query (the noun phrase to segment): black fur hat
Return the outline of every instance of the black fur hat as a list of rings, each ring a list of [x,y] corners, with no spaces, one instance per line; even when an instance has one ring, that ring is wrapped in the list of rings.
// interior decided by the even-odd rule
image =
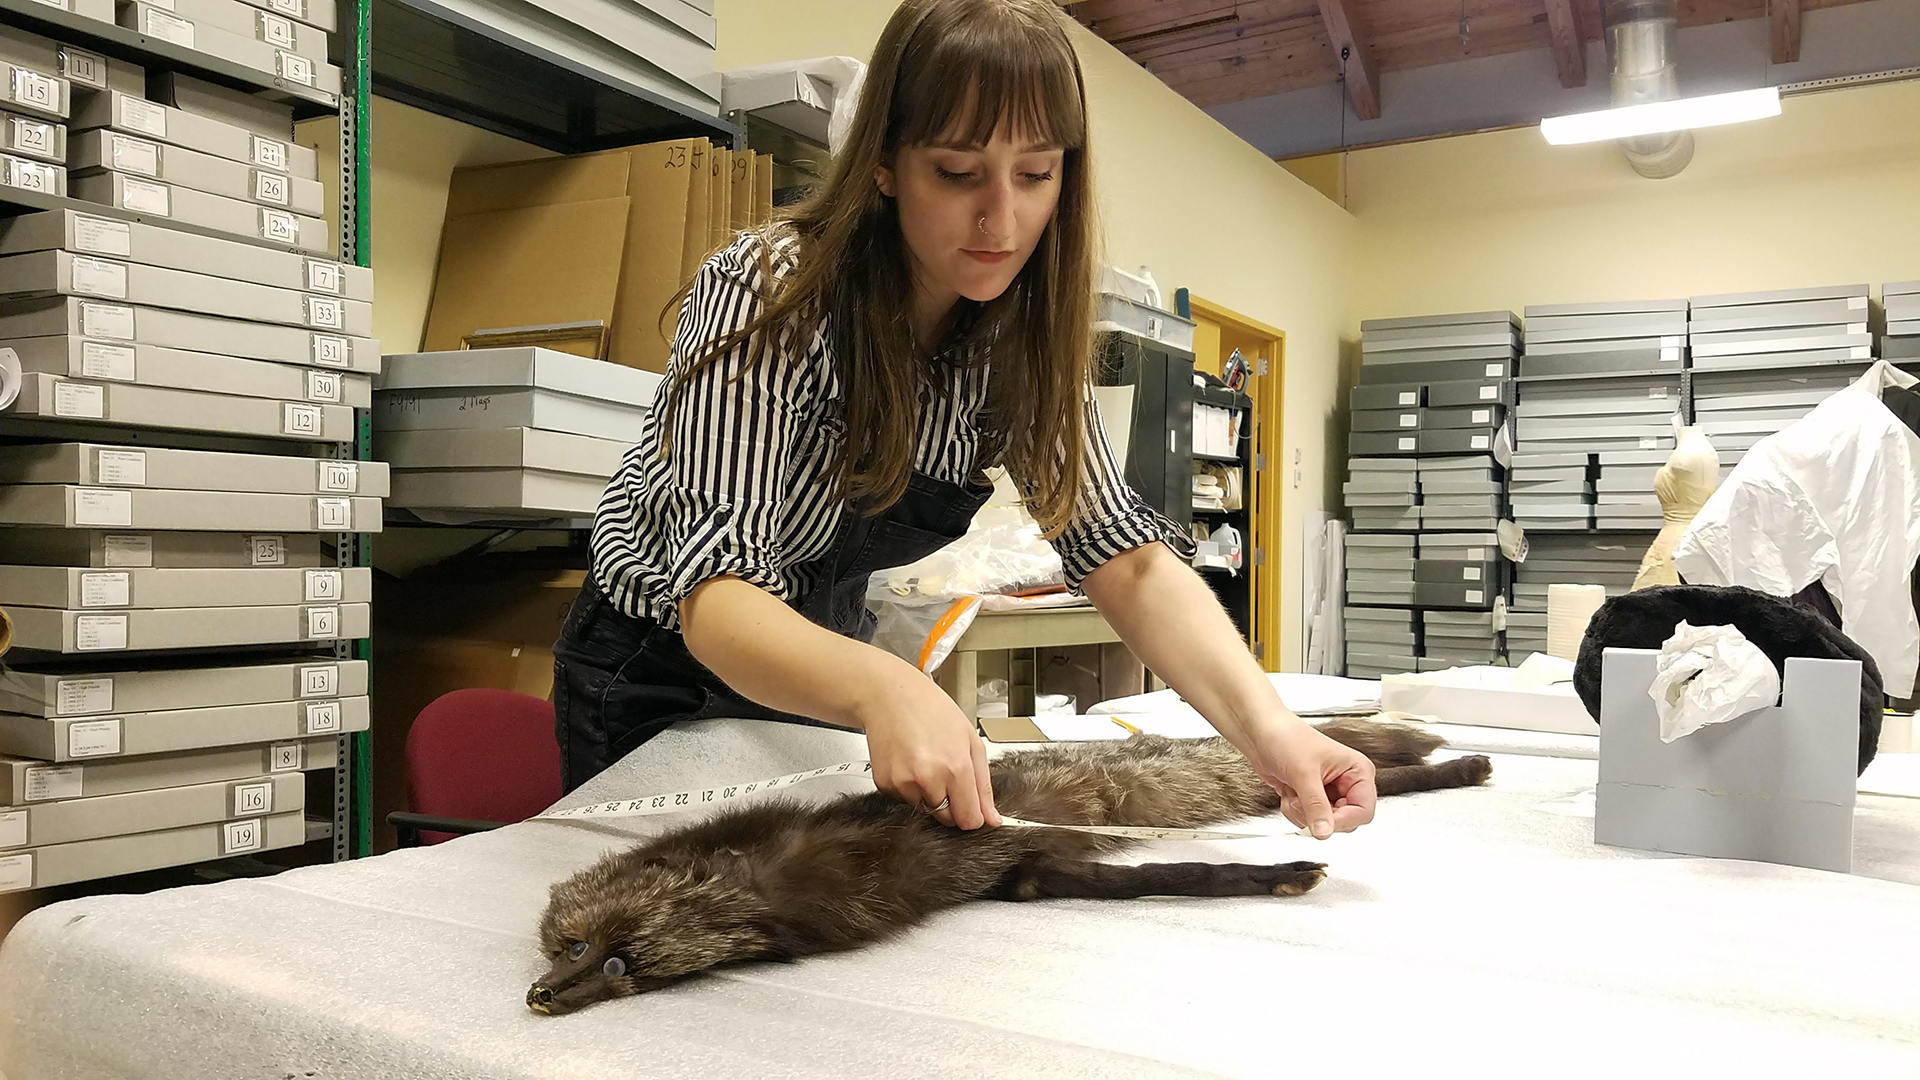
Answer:
[[[1747,588],[1680,585],[1649,588],[1609,600],[1592,618],[1583,640],[1574,672],[1574,687],[1592,717],[1600,717],[1602,655],[1607,648],[1659,650],[1683,620],[1694,626],[1732,625],[1773,661],[1783,675],[1787,657],[1857,660],[1862,664],[1859,710],[1859,770],[1863,772],[1875,757],[1885,703],[1881,674],[1871,656],[1822,616],[1789,600]]]

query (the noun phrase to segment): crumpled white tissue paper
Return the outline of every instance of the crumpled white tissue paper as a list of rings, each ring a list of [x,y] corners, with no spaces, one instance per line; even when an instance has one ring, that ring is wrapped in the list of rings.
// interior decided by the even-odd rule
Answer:
[[[1662,742],[1670,743],[1711,724],[1723,723],[1778,703],[1781,687],[1779,675],[1772,661],[1733,625],[1695,627],[1682,620],[1660,650],[1656,674],[1648,690],[1660,719]]]

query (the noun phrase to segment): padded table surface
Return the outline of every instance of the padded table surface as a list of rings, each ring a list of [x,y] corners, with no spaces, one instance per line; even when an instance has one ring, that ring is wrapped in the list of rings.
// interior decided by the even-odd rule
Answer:
[[[536,823],[361,861],[147,895],[90,897],[34,911],[0,947],[0,1069],[9,1079],[315,1077],[331,1080],[900,1076],[1383,1076],[1412,1071],[1491,1075],[1917,1075],[1920,1054],[1920,800],[1862,797],[1856,875],[1596,849],[1578,796],[1596,782],[1593,760],[1499,754],[1491,786],[1386,800],[1374,825],[1321,843],[1302,837],[1143,846],[1132,859],[1325,860],[1332,876],[1305,898],[967,904],[874,948],[784,965],[748,965],[560,1018],[535,1016],[521,998],[543,967],[532,933],[549,885],[608,849],[677,819]],[[712,720],[665,733],[567,800],[567,805],[764,777],[865,756],[861,738],[838,731]],[[796,788],[793,795],[822,798],[865,781],[827,780]]]

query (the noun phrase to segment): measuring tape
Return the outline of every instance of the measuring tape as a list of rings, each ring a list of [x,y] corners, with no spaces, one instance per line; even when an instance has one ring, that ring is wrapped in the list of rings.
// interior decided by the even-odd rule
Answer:
[[[597,803],[538,815],[533,820],[564,820],[626,818],[668,814],[717,805],[827,777],[870,775],[872,767],[869,761],[850,761],[802,772],[748,782]],[[1217,840],[1269,838],[1275,834],[1138,826],[1080,825],[1048,823],[1003,816],[1005,826],[1035,828],[1053,828],[1137,840]],[[1307,835],[1306,830],[1299,830],[1297,835]]]

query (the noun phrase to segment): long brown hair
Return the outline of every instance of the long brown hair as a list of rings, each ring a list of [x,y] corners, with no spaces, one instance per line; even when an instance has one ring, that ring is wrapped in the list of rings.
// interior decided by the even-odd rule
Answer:
[[[1003,463],[1022,482],[1029,510],[1051,537],[1073,514],[1081,482],[1084,404],[1093,344],[1093,281],[1096,245],[1084,79],[1061,14],[1053,0],[905,0],[892,16],[875,49],[848,137],[822,186],[771,225],[797,240],[796,266],[749,324],[689,357],[688,375],[751,341],[750,363],[778,362],[774,341],[806,341],[823,319],[828,325],[843,393],[844,440],[833,466],[842,496],[876,513],[901,497],[912,471],[922,392],[944,393],[943,364],[992,362],[983,464]],[[876,168],[894,163],[900,150],[944,140],[985,145],[1001,124],[1065,149],[1058,208],[1026,265],[1002,296],[979,305],[965,299],[948,339],[930,354],[915,342],[910,325],[911,269],[896,205],[875,185]],[[670,418],[685,376],[667,403]],[[763,280],[773,276],[763,248]],[[677,312],[691,285],[671,305]]]

